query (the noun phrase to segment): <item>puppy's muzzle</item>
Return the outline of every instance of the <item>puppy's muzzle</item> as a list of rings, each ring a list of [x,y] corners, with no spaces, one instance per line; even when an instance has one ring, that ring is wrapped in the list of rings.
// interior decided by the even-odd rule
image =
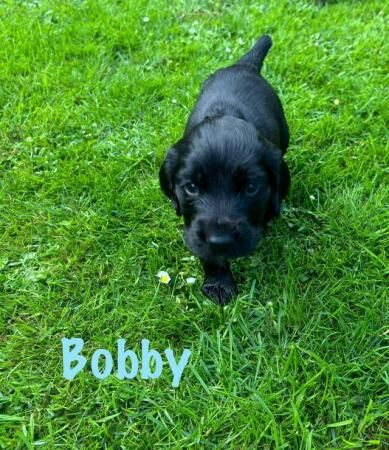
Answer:
[[[238,226],[238,222],[227,218],[218,219],[208,221],[202,225],[199,237],[208,245],[211,251],[217,253],[217,254],[226,252],[232,248],[240,236]]]

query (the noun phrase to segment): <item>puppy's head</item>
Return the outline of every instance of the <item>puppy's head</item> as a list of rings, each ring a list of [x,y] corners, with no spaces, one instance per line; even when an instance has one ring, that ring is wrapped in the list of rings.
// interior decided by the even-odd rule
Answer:
[[[172,201],[178,215],[183,215],[185,226],[185,241],[193,253],[203,259],[239,257],[251,253],[255,248],[261,236],[264,224],[268,218],[279,214],[280,204],[279,185],[281,153],[273,144],[259,136],[254,126],[247,122],[233,117],[225,116],[207,120],[199,125],[169,150],[160,170],[160,182],[162,190]]]

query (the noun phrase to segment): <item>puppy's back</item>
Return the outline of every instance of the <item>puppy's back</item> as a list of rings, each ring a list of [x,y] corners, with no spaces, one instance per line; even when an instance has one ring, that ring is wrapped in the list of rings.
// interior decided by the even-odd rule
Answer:
[[[188,120],[185,130],[185,136],[196,126],[208,118],[226,115],[237,117],[253,124],[261,135],[274,143],[284,152],[288,146],[289,140],[288,127],[280,100],[272,87],[259,73],[264,59],[272,44],[271,38],[265,35],[260,38],[249,52],[239,59],[237,63],[229,67],[217,71],[207,79],[203,85],[201,92],[194,108]]]

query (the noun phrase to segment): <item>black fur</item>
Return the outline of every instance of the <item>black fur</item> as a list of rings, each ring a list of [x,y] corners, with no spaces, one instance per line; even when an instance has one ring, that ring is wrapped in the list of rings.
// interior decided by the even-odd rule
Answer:
[[[265,35],[260,38],[251,50],[232,66],[219,70],[205,81],[196,104],[187,122],[183,137],[169,150],[160,170],[160,182],[162,190],[171,200],[178,215],[184,215],[185,240],[191,251],[201,259],[205,271],[204,294],[221,304],[227,303],[237,292],[227,259],[247,255],[254,250],[268,221],[279,214],[282,199],[286,196],[290,182],[289,170],[283,158],[289,142],[289,132],[282,106],[274,90],[259,73],[264,59],[272,44],[271,38]]]

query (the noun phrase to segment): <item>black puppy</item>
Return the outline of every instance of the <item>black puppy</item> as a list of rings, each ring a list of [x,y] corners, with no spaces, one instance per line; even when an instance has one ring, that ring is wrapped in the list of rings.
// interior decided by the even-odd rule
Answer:
[[[161,189],[172,201],[178,215],[183,215],[185,226],[185,240],[191,251],[201,259],[205,274],[205,279],[202,290],[205,295],[223,305],[238,292],[227,259],[247,255],[254,250],[268,221],[279,214],[281,201],[286,196],[290,182],[289,170],[283,158],[289,142],[288,127],[280,101],[271,86],[259,74],[264,59],[272,44],[271,37],[264,35],[256,43],[253,48],[234,65],[218,71],[205,81],[194,109],[188,120],[183,137],[168,152],[159,173]]]

